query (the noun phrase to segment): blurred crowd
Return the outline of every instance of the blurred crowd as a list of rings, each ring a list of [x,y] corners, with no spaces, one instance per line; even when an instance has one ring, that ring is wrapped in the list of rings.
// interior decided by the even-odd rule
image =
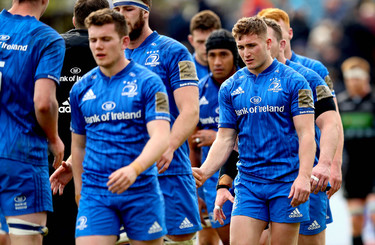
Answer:
[[[237,19],[243,16],[252,16],[263,8],[276,7],[285,10],[291,18],[291,25],[294,31],[292,42],[295,52],[321,61],[329,70],[335,85],[336,93],[344,90],[343,77],[339,67],[345,59],[352,56],[360,56],[369,62],[371,67],[371,74],[374,74],[375,54],[375,0],[369,0],[240,0],[233,1],[223,0],[154,0],[150,23],[152,29],[156,29],[160,33],[171,37],[183,43],[192,51],[191,47],[187,40],[189,32],[189,23],[192,16],[201,10],[210,9],[217,13],[221,19],[224,27],[230,31]],[[71,22],[71,14],[75,0],[65,0],[63,1],[50,1],[50,5],[42,20],[61,33],[73,28]],[[0,8],[9,8],[11,0],[0,0]]]

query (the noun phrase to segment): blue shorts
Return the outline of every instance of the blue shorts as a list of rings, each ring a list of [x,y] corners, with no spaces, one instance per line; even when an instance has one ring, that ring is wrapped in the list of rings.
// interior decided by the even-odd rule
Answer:
[[[85,193],[84,188],[81,192],[81,197],[78,212],[76,226],[76,237],[84,236],[103,235],[101,236],[114,235],[119,236],[122,224],[127,235],[130,239],[147,241],[157,239],[165,235],[167,232],[165,225],[164,202],[157,178],[153,176],[154,181],[149,185],[128,190],[121,194],[113,194],[108,191],[108,195],[95,195]]]
[[[49,171],[48,166],[36,166],[28,163],[24,163],[12,160],[0,158],[0,169],[1,167],[0,176],[0,208],[4,216],[13,216],[29,214],[46,211],[53,211],[52,200],[49,178]]]
[[[310,220],[301,223],[299,233],[303,235],[315,235],[321,232],[326,229],[326,225],[332,222],[332,217],[328,198],[326,192],[321,192],[321,190],[318,194],[310,193]]]
[[[166,222],[168,233],[168,235],[178,235],[194,233],[202,229],[199,212],[195,182],[192,174],[186,174],[182,175],[163,175],[158,177],[165,201],[166,212]]]
[[[0,211],[0,234],[5,233],[9,233],[9,229],[4,215],[1,213],[1,209]]]
[[[222,225],[217,221],[214,220],[213,213],[216,197],[216,185],[218,180],[218,176],[219,175],[215,174],[214,175],[205,181],[204,185],[199,189],[203,190],[199,193],[201,198],[205,201],[207,208],[207,210],[211,224],[212,228],[219,228],[224,226],[230,223],[232,208],[233,205],[232,202],[228,201],[223,205],[223,211],[226,217],[224,221],[224,225]],[[233,193],[233,189],[231,189],[232,195]]]
[[[232,213],[232,216],[241,215],[269,222],[284,223],[298,223],[309,220],[309,201],[306,202],[296,207],[292,207],[290,204],[291,200],[288,197],[291,187],[293,183],[282,183],[278,182],[270,183],[259,183],[246,180],[238,174],[235,180],[235,200]]]

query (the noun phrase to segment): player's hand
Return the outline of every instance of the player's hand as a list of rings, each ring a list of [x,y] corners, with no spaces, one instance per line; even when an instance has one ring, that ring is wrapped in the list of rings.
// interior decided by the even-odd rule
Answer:
[[[291,204],[293,208],[307,201],[308,200],[311,188],[310,183],[310,176],[306,176],[298,175],[291,188],[288,198],[292,198]]]
[[[200,219],[202,224],[205,226],[207,225],[204,218],[205,214],[209,214],[207,212],[207,208],[206,204],[202,198],[198,196],[198,204],[200,215]]]
[[[320,164],[318,163],[312,170],[312,174],[310,180],[311,188],[311,192],[313,192],[316,194],[320,191],[325,191],[329,181],[330,175],[330,167],[326,165]]]
[[[71,163],[68,163],[64,161],[62,161],[62,165],[55,170],[54,173],[50,176],[51,190],[53,191],[53,195],[57,194],[58,191],[61,196],[65,187],[70,181],[72,179],[73,175]]]
[[[56,170],[61,164],[64,156],[64,145],[60,138],[58,136],[57,139],[53,142],[49,141],[49,145],[48,146],[50,150],[54,156],[54,161],[52,165]]]
[[[196,133],[191,136],[192,140],[196,145],[197,143],[197,147],[207,146],[211,146],[214,141],[215,141],[217,133],[215,130],[198,130]]]
[[[168,169],[171,162],[173,158],[174,154],[174,150],[168,147],[168,148],[163,154],[159,160],[158,162],[157,160],[157,165],[156,165],[159,171],[158,172],[159,174],[163,173]]]
[[[214,220],[219,222],[222,226],[224,223],[224,219],[225,221],[226,217],[222,209],[223,206],[225,202],[229,200],[230,201],[233,203],[234,202],[234,198],[230,192],[225,188],[221,188],[217,190],[217,193],[215,203],[215,207],[213,212],[214,214]],[[219,206],[220,208],[220,209],[218,208]]]
[[[328,198],[330,198],[341,188],[342,182],[342,176],[341,163],[339,164],[335,164],[333,163],[331,167],[331,171],[330,180],[331,188],[327,193]]]
[[[192,168],[194,178],[195,178],[196,183],[196,187],[198,188],[202,186],[207,179],[207,175],[206,177],[204,173],[202,170],[202,169],[195,167]]]
[[[130,166],[126,166],[119,169],[112,173],[109,177],[109,181],[107,182],[108,190],[114,193],[120,194],[127,190],[135,181],[138,175],[137,174],[134,168]]]

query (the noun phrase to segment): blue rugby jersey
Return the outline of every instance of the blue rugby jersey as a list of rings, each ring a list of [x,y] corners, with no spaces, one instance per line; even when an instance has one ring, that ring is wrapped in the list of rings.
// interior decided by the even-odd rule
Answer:
[[[330,77],[328,69],[319,61],[303,56],[297,54],[292,51],[292,56],[290,60],[297,63],[301,64],[306,67],[314,71],[319,74],[319,76],[323,79],[330,89],[332,93],[332,94],[335,98],[335,93],[333,87],[333,82]]]
[[[70,94],[72,120],[71,125],[72,132],[82,135],[86,135],[86,152],[83,164],[84,171],[82,178],[84,186],[89,187],[88,191],[98,191],[94,188],[107,190],[106,184],[111,173],[120,168],[128,165],[138,157],[149,139],[146,124],[153,120],[169,120],[168,99],[164,85],[157,75],[132,61],[120,72],[111,78],[104,75],[98,67],[90,71],[78,82],[74,85]],[[145,176],[157,174],[156,163],[154,165],[142,173],[131,187],[133,188],[142,185],[146,185],[150,179]]]
[[[305,114],[314,114],[312,92],[305,78],[292,69],[275,60],[270,66],[257,76],[249,72],[247,68],[243,68],[221,85],[219,94],[220,116],[219,127],[236,129],[239,137],[239,161],[237,165],[239,171],[247,174],[262,182],[272,181],[293,182],[298,174],[299,165],[298,148],[299,144],[297,133],[294,126],[293,117]]]
[[[220,85],[213,80],[211,72],[210,75],[200,80],[199,85],[198,83],[199,89],[199,99],[200,113],[198,127],[201,129],[206,129],[218,131],[219,115],[219,109],[218,96]],[[201,148],[202,150],[202,164],[206,160],[208,152],[211,147],[205,146]]]
[[[51,79],[58,84],[64,57],[65,49],[65,45],[63,40],[58,33],[48,26],[42,23],[35,18],[30,16],[13,15],[5,10],[0,13],[0,157],[17,161],[25,162],[36,165],[47,165],[47,142],[45,134],[39,125],[36,119],[33,99],[34,95],[35,82],[39,79],[46,78]]]
[[[168,37],[161,35],[160,36],[155,30],[139,47],[133,50],[129,49],[125,50],[126,57],[133,60],[139,64],[143,65],[160,76],[167,90],[170,106],[171,126],[179,114],[177,106],[174,99],[173,92],[179,88],[187,86],[198,86],[198,79],[196,75],[196,69],[191,55],[188,51],[187,48],[178,42]],[[174,153],[173,159],[168,169],[161,175],[171,175],[192,173],[189,157],[189,148],[186,140]]]
[[[314,103],[323,99],[327,98],[331,98],[333,97],[331,92],[329,88],[322,78],[314,71],[306,67],[301,64],[288,60],[287,59],[286,64],[286,65],[292,68],[302,75],[307,81],[308,82],[313,94]],[[317,147],[316,156],[314,166],[318,163],[319,156],[320,152],[320,139],[321,133],[319,128],[315,123],[315,139]]]
[[[200,80],[207,76],[210,73],[209,68],[208,66],[204,66],[198,63],[198,61],[196,59],[196,55],[194,52],[193,57],[193,58],[195,65],[196,69],[198,78]]]

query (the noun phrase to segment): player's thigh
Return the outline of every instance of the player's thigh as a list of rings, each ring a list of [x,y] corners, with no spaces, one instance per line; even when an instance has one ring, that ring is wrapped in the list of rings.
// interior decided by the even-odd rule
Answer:
[[[241,215],[232,216],[230,227],[230,244],[237,245],[258,244],[262,233],[266,226],[268,222],[246,216]]]
[[[216,229],[217,232],[219,236],[221,241],[222,241],[223,245],[229,245],[230,243],[230,223],[227,224],[221,227],[217,228]]]
[[[157,239],[148,241],[144,241],[130,240],[130,244],[133,245],[162,245],[163,243],[163,238],[159,238]]]
[[[272,226],[271,232],[271,236],[272,244],[275,245],[296,245],[298,241],[299,228],[300,224],[298,223],[279,223],[271,222],[271,228]]]
[[[324,229],[323,231],[315,235],[301,235],[300,233],[298,240],[298,245],[325,245],[325,237],[326,233]]]
[[[7,220],[13,218],[20,219],[24,221],[31,222],[29,223],[37,224],[41,226],[45,226],[46,224],[47,217],[47,213],[45,212],[40,212],[36,213],[28,214],[16,216],[6,216],[6,218]]]
[[[220,239],[216,230],[210,227],[208,228],[203,228],[198,234],[198,240],[200,245],[218,245],[220,240]]]
[[[117,240],[117,236],[112,235],[108,236],[100,236],[97,235],[93,236],[85,236],[77,237],[76,240],[76,245],[88,245],[86,244],[95,245],[111,245],[115,244],[116,240]]]

